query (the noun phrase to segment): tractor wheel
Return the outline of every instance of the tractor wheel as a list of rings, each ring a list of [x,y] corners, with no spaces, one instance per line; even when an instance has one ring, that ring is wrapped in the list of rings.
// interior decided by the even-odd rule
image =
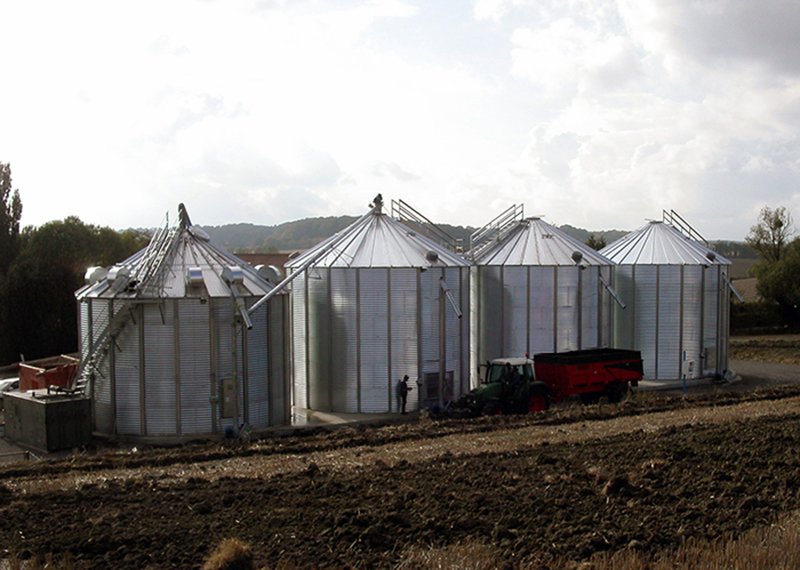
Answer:
[[[626,395],[628,390],[628,385],[621,382],[613,382],[608,386],[607,391],[607,397],[610,403],[618,403],[622,401]]]
[[[533,414],[546,411],[549,407],[549,399],[546,393],[538,392],[533,392],[530,396],[528,407],[528,412]]]
[[[502,410],[497,402],[490,401],[485,404],[482,410],[481,415],[489,416],[494,415],[502,415]]]

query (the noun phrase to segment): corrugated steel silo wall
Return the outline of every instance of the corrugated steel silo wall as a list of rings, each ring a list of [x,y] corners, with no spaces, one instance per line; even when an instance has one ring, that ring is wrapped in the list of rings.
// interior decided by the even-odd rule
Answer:
[[[304,274],[295,278],[291,286],[290,300],[291,320],[292,364],[292,378],[293,392],[292,405],[301,408],[308,408],[307,391],[308,378],[307,365],[307,352],[306,347],[307,343],[306,298],[306,275]]]
[[[358,290],[356,270],[343,268],[329,268],[331,285],[331,304],[330,308],[332,321],[331,340],[332,349],[331,383],[332,410],[356,414],[359,410],[359,368],[358,321],[360,308],[356,294]]]
[[[556,352],[575,350],[579,348],[579,324],[578,320],[579,314],[578,302],[579,298],[579,269],[575,267],[556,267],[557,276],[556,315],[557,321],[556,332]]]
[[[235,336],[232,324],[234,317],[234,307],[231,299],[211,298],[215,344],[215,355],[217,384],[216,388],[221,401],[222,395],[222,385],[225,380],[234,380],[237,387],[238,408],[238,417],[222,418],[222,408],[221,404],[217,411],[220,421],[221,432],[227,427],[237,429],[243,422],[244,398],[242,347],[243,349],[242,335],[240,330],[236,331]],[[234,368],[234,347],[236,354],[236,365]],[[234,345],[234,335],[236,341]]]
[[[615,289],[629,306],[624,310],[616,307],[614,311],[614,343],[616,347],[641,350],[644,363],[644,378],[650,380],[675,380],[683,378],[694,379],[718,372],[717,367],[720,323],[719,306],[719,270],[716,265],[709,268],[692,265],[622,265],[615,268]]]
[[[718,339],[720,356],[716,372],[721,374],[727,371],[729,367],[729,351],[730,329],[730,306],[731,302],[730,298],[731,292],[727,284],[721,284],[719,294],[717,298],[720,315],[720,326],[718,330]],[[718,266],[719,275],[729,277],[730,268],[729,264],[724,266]],[[724,281],[721,276],[721,281]]]
[[[582,270],[578,267],[516,266],[480,266],[474,269],[473,296],[480,303],[480,307],[473,307],[473,326],[477,329],[473,334],[473,367],[497,357],[531,355],[541,352],[563,351],[607,345],[611,343],[611,298],[601,287],[598,275],[602,273],[608,283],[611,279],[611,268],[594,266]]]
[[[501,267],[495,266],[477,266],[477,277],[473,286],[477,288],[478,307],[474,310],[478,317],[478,325],[477,338],[478,342],[476,367],[485,364],[487,360],[503,356],[503,302],[504,294]]]
[[[503,297],[502,301],[503,309],[503,346],[495,357],[506,356],[522,356],[528,351],[528,321],[529,317],[528,302],[528,276],[529,272],[527,267],[506,266],[501,268],[503,287]]]
[[[580,284],[579,291],[579,311],[580,323],[579,348],[583,349],[601,346],[600,341],[601,302],[605,291],[601,291],[598,276],[602,268],[597,266],[590,266],[578,271]]]
[[[391,352],[389,381],[390,411],[400,411],[396,388],[399,381],[405,374],[409,374],[409,385],[414,389],[408,394],[407,410],[417,409],[419,391],[415,382],[422,380],[418,376],[417,297],[417,270],[412,268],[389,269],[390,303],[390,348]]]
[[[453,301],[458,305],[462,315],[462,319],[458,318],[458,314],[446,298],[441,299],[444,305],[445,319],[445,371],[452,371],[453,379],[453,392],[450,397],[455,400],[462,394],[466,387],[463,379],[466,371],[465,364],[467,356],[465,350],[462,323],[463,315],[469,313],[468,308],[462,299],[462,287],[468,287],[468,270],[459,267],[445,268],[445,281],[450,290]],[[439,294],[444,295],[440,287]]]
[[[603,347],[611,347],[613,344],[613,313],[614,309],[617,305],[610,293],[605,288],[602,284],[598,284],[599,298],[599,321],[598,346]],[[607,284],[613,285],[614,281],[614,267],[610,266],[605,266],[600,268],[600,273]]]
[[[461,277],[461,286],[460,297],[456,300],[460,303],[460,307],[463,316],[460,321],[460,334],[462,350],[462,368],[460,384],[460,394],[468,393],[471,388],[470,381],[471,376],[470,363],[470,323],[469,316],[471,312],[471,286],[472,274],[469,267],[463,267],[459,269]]]
[[[308,381],[307,385],[309,408],[326,411],[331,410],[330,394],[331,382],[331,321],[332,313],[330,307],[330,269],[309,269],[306,275],[307,300],[307,339]]]
[[[388,273],[386,269],[370,268],[357,269],[359,278],[360,339],[359,343],[361,408],[361,413],[378,413],[391,411],[391,379],[389,375],[389,338]]]
[[[117,340],[117,348],[114,358],[114,391],[116,398],[115,410],[116,428],[116,433],[123,435],[143,435],[141,416],[141,364],[140,359],[143,355],[140,337],[143,332],[143,313],[141,305],[130,308],[136,318],[127,323]]]
[[[467,340],[469,344],[469,384],[470,388],[474,388],[478,386],[480,382],[479,366],[481,362],[480,349],[480,337],[481,323],[478,309],[480,305],[480,297],[479,286],[481,269],[475,265],[469,268],[470,281],[469,284],[469,308],[468,333]]]
[[[635,340],[635,334],[636,293],[634,279],[635,267],[631,265],[618,265],[614,269],[613,287],[625,305],[624,309],[619,304],[613,303],[612,332],[612,343],[615,348],[630,349],[638,349],[638,344]]]
[[[439,337],[439,279],[442,274],[440,269],[430,269],[420,274],[420,306],[421,336],[419,340],[421,347],[421,374],[439,373],[439,356],[440,352]]]
[[[444,369],[446,377],[452,377],[452,393],[443,393],[443,398],[457,398],[467,386],[468,349],[467,344],[468,338],[463,320],[469,313],[467,289],[462,292],[462,287],[469,287],[469,268],[433,268],[419,274],[420,290],[419,305],[421,328],[420,347],[421,376],[428,374],[438,375],[440,371],[441,346],[440,311],[444,310]],[[454,301],[458,304],[463,316],[459,319],[441,287],[442,276],[449,288]],[[420,397],[425,401],[426,395],[421,393]],[[422,389],[427,389],[423,384]]]
[[[635,299],[632,307],[633,311],[634,349],[641,351],[644,367],[644,379],[658,379],[658,328],[658,266],[652,265],[635,266],[634,275]]]
[[[529,306],[531,327],[530,328],[529,352],[531,356],[541,352],[552,352],[557,350],[555,309],[556,298],[555,291],[555,267],[531,267],[529,271],[530,279],[530,297]]]
[[[92,339],[92,334],[90,313],[92,300],[88,298],[78,302],[78,316],[79,322],[78,326],[79,338],[80,358],[84,363],[88,358],[93,344]]]
[[[288,295],[281,294],[273,297],[268,304],[268,325],[269,329],[267,334],[269,362],[268,374],[269,392],[269,419],[270,425],[284,425],[290,423],[290,391],[287,374],[287,352],[289,343],[287,333]]]
[[[177,434],[175,364],[176,360],[175,347],[175,305],[171,302],[148,304],[143,306],[144,314],[143,324],[144,332],[145,378],[144,407],[146,426],[146,434],[150,436]]]
[[[212,392],[210,309],[209,303],[202,304],[196,299],[187,299],[178,300],[179,337],[178,342],[178,351],[180,374],[179,378],[181,433],[185,435],[198,434],[210,434],[213,430],[213,420],[217,408],[211,404],[211,397],[220,395],[215,386]]]
[[[111,366],[113,361],[115,349],[112,348],[100,367],[99,374],[96,374],[92,385],[95,422],[94,429],[101,433],[108,434],[114,434],[114,408],[112,394],[112,381]],[[81,323],[82,329],[86,331],[88,342],[82,343],[84,350],[81,356],[82,359],[88,358],[96,345],[96,341],[104,332],[109,312],[113,313],[113,301],[101,299],[90,299],[84,300],[82,314],[86,316],[86,321]]]
[[[681,377],[685,376],[688,380],[698,378],[703,375],[702,334],[703,310],[703,275],[707,270],[700,266],[687,266],[683,266],[683,285],[682,289],[683,297],[682,336],[682,368]]]
[[[461,320],[445,299],[445,370],[453,375],[454,397],[465,391],[469,352],[468,296],[469,278],[467,269],[431,269],[422,273],[415,268],[316,268],[309,271],[307,298],[300,297],[303,276],[294,281],[292,304],[295,398],[304,396],[301,375],[306,363],[302,358],[304,348],[308,349],[309,408],[351,413],[380,413],[398,410],[396,387],[402,375],[409,374],[412,387],[406,408],[413,409],[418,405],[419,392],[414,384],[426,373],[439,373],[439,345],[440,277],[444,276],[455,301],[465,313]],[[305,319],[301,309],[306,307],[309,311]]]
[[[721,269],[719,265],[712,265],[705,273],[703,311],[703,351],[705,356],[704,371],[708,376],[714,374],[727,365],[720,362],[719,345],[719,335],[721,318],[719,301],[720,297],[721,283],[720,277]]]
[[[268,376],[269,364],[269,332],[268,307],[265,303],[250,315],[253,323],[252,329],[246,330],[247,348],[247,422],[254,428],[263,428],[270,425],[269,408],[269,380]],[[248,302],[248,306],[253,305],[257,299]]]
[[[682,287],[680,266],[663,265],[657,267],[658,289],[656,300],[658,313],[657,318],[658,327],[657,334],[658,350],[657,374],[659,379],[676,379],[681,378],[681,297]]]

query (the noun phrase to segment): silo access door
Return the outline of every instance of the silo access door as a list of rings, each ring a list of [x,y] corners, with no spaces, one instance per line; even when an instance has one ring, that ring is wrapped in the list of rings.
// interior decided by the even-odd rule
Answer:
[[[446,371],[443,382],[439,381],[440,377],[440,373],[424,373],[422,385],[420,388],[420,409],[430,409],[436,406],[446,405],[453,400],[454,392],[454,371]]]

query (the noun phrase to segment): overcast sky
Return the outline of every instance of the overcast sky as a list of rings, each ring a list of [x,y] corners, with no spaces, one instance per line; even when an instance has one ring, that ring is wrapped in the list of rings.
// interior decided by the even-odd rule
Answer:
[[[160,225],[184,201],[195,223],[209,225],[243,222],[271,225],[303,217],[363,213],[376,193],[405,201],[436,221],[479,226],[513,203],[524,204],[526,214],[590,229],[634,229],[674,208],[709,239],[743,239],[762,206],[787,206],[800,222],[800,3],[794,0],[598,0],[354,1],[252,0],[88,1],[4,0],[0,6],[0,161],[11,163],[14,186],[21,190],[25,226],[76,215],[86,222],[120,228]]]

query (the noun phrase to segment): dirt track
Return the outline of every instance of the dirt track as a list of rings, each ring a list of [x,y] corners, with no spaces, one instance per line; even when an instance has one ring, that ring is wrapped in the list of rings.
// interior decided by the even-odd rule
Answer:
[[[486,418],[469,421],[423,421],[413,424],[288,436],[239,447],[199,446],[174,450],[90,456],[43,464],[21,464],[0,468],[0,544],[22,556],[67,553],[88,567],[197,567],[222,538],[236,536],[251,544],[261,565],[284,563],[327,566],[392,567],[403,559],[405,548],[480,540],[498,547],[508,561],[554,565],[556,560],[585,560],[594,552],[632,547],[648,553],[675,546],[684,537],[715,537],[769,523],[779,513],[800,508],[797,480],[800,464],[800,392],[795,388],[758,395],[712,396],[689,400],[653,398],[616,407],[569,408],[537,417]]]

